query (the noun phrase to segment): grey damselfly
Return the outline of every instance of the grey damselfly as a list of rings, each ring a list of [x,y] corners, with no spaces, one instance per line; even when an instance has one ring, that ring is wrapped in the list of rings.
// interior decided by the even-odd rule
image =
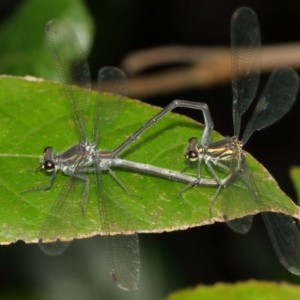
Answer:
[[[218,184],[218,187],[212,201],[211,210],[213,209],[222,190],[223,210],[224,217],[228,219],[227,225],[238,233],[247,233],[251,227],[253,216],[248,216],[232,220],[230,204],[234,197],[238,197],[239,207],[247,206],[249,199],[257,203],[261,201],[243,151],[243,147],[255,131],[260,130],[271,125],[282,118],[291,108],[294,103],[298,91],[299,81],[297,73],[290,68],[279,67],[273,71],[254,109],[253,113],[240,140],[241,118],[251,105],[257,92],[259,80],[260,52],[260,32],[259,23],[255,12],[248,8],[243,7],[236,10],[232,17],[231,30],[232,63],[233,75],[232,79],[233,101],[233,114],[234,136],[212,143],[206,147],[199,145],[197,138],[191,138],[187,147],[186,158],[190,161],[197,161],[199,171],[203,160],[207,167],[208,171]],[[262,215],[276,252],[282,265],[295,275],[300,275],[300,236],[297,224],[291,217],[282,214],[268,213],[262,213]],[[232,186],[244,186],[240,195],[233,195]],[[221,175],[218,175],[221,170],[223,182],[221,182]],[[198,171],[198,178],[202,176]]]
[[[39,245],[43,252],[50,255],[59,255],[66,249],[69,243],[63,236],[64,224],[68,224],[69,208],[78,205],[78,209],[85,214],[89,193],[89,185],[90,181],[87,173],[94,173],[99,208],[101,229],[104,234],[110,259],[111,277],[120,288],[128,290],[137,289],[139,280],[140,266],[139,244],[138,235],[134,233],[112,235],[110,220],[107,214],[107,202],[108,196],[102,179],[104,171],[109,173],[116,182],[127,194],[131,195],[127,189],[117,177],[111,168],[121,168],[152,175],[189,184],[194,183],[196,177],[147,164],[125,160],[118,157],[121,152],[151,126],[166,114],[178,107],[183,107],[201,110],[204,116],[205,126],[202,142],[204,146],[208,146],[212,123],[207,105],[202,103],[179,100],[175,100],[146,123],[112,151],[106,151],[96,150],[101,134],[101,129],[120,112],[120,104],[116,105],[112,103],[109,108],[103,111],[100,93],[94,105],[94,125],[91,139],[89,143],[84,120],[84,115],[90,100],[84,91],[70,86],[74,82],[79,82],[84,88],[90,88],[90,71],[81,47],[76,35],[71,26],[65,22],[57,20],[51,20],[46,27],[46,37],[48,45],[52,54],[66,94],[71,104],[75,123],[80,134],[80,142],[61,154],[55,154],[53,147],[46,147],[43,156],[40,161],[40,168],[49,173],[51,177],[47,186],[33,188],[26,191],[48,190],[52,187],[58,171],[61,171],[69,177],[51,208],[39,232]],[[100,70],[98,76],[99,88],[101,92],[122,93],[126,90],[126,78],[122,71],[113,67],[105,67]],[[217,185],[214,179],[199,179],[196,185],[213,186]],[[76,237],[76,226],[73,233]]]

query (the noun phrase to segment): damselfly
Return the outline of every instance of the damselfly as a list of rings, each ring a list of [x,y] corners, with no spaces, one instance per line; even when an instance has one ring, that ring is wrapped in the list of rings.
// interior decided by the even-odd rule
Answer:
[[[99,206],[101,229],[107,242],[108,253],[110,258],[111,276],[119,287],[128,290],[136,289],[138,285],[140,269],[139,242],[137,233],[112,235],[110,220],[107,211],[107,202],[109,198],[107,190],[103,184],[102,172],[108,172],[119,186],[128,194],[129,192],[112,170],[112,168],[122,168],[165,178],[171,180],[190,184],[195,181],[195,177],[143,163],[129,161],[117,157],[122,151],[152,125],[169,112],[178,107],[186,107],[203,111],[206,124],[204,137],[210,136],[212,128],[210,115],[206,104],[179,100],[174,101],[151,119],[143,126],[129,137],[118,147],[111,151],[96,150],[101,134],[101,129],[120,113],[120,102],[112,103],[106,110],[102,105],[101,97],[103,92],[126,93],[126,79],[124,73],[115,67],[106,67],[99,71],[98,78],[100,93],[94,105],[94,121],[91,142],[88,141],[84,116],[90,100],[84,91],[70,86],[74,82],[79,82],[83,87],[90,88],[90,72],[86,59],[76,35],[72,28],[65,21],[53,20],[46,25],[46,37],[48,45],[52,54],[66,94],[71,104],[74,119],[80,134],[80,142],[61,154],[55,154],[53,147],[46,147],[43,156],[40,161],[40,168],[52,175],[47,186],[33,188],[27,191],[47,190],[52,188],[57,174],[60,170],[69,177],[50,210],[39,232],[39,245],[43,252],[50,255],[59,255],[68,247],[68,236],[76,236],[76,226],[64,237],[64,228],[69,222],[69,215],[74,206],[78,205],[78,209],[83,216],[86,211],[86,205],[88,201],[90,180],[87,173],[94,173],[96,190]],[[200,179],[196,185],[217,186],[214,179]],[[203,144],[207,146],[208,142],[204,139]]]
[[[231,40],[233,77],[232,81],[233,99],[233,114],[234,136],[216,142],[210,143],[207,148],[199,144],[197,138],[191,138],[187,147],[186,158],[190,161],[198,161],[198,178],[201,178],[201,165],[203,161],[209,172],[218,184],[218,187],[212,201],[211,211],[214,207],[221,191],[224,204],[223,213],[228,220],[226,224],[238,233],[247,233],[251,227],[253,216],[248,216],[232,220],[230,204],[235,196],[232,190],[232,186],[244,186],[238,200],[240,207],[246,206],[249,199],[258,203],[260,199],[243,151],[243,147],[255,131],[268,127],[283,117],[291,108],[295,100],[298,91],[299,81],[297,73],[289,68],[277,68],[272,73],[255,107],[253,114],[248,123],[241,138],[240,137],[241,119],[252,103],[257,92],[259,79],[260,51],[260,32],[258,20],[255,12],[248,8],[244,7],[236,10],[233,15],[231,23]],[[263,213],[263,218],[280,261],[292,273],[300,276],[300,237],[297,225],[292,218],[284,215],[272,213]],[[220,171],[225,174],[221,183]]]

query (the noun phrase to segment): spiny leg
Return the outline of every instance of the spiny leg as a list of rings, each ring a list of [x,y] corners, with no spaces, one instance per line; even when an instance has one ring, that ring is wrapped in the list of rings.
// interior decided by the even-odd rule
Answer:
[[[126,187],[116,175],[111,169],[108,169],[108,172],[110,175],[117,183],[125,192],[128,196],[140,198],[142,198],[141,196],[130,193]]]
[[[50,178],[48,185],[44,186],[36,187],[34,187],[20,192],[22,193],[36,191],[46,190],[50,190],[52,187],[57,174],[57,171],[54,171]]]

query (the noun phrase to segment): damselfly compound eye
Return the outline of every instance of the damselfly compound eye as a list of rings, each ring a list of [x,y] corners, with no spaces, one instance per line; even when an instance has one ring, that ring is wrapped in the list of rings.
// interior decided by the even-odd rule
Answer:
[[[52,161],[48,160],[44,162],[43,167],[47,172],[52,172],[55,168],[55,163]]]
[[[191,150],[186,153],[186,158],[191,161],[194,161],[198,160],[199,156],[197,151],[193,150]]]

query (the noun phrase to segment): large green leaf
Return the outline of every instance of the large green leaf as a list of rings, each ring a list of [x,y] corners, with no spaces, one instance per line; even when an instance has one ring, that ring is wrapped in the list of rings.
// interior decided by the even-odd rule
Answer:
[[[36,76],[51,79],[57,78],[57,73],[54,68],[50,55],[45,50],[45,25],[51,18],[67,19],[78,34],[82,47],[87,54],[92,44],[93,29],[92,20],[88,13],[83,0],[54,0],[48,1],[32,0],[22,1],[10,18],[3,22],[0,31],[0,40],[2,41],[0,49],[0,56],[1,60],[0,69],[0,74],[25,75],[30,74]]]
[[[199,286],[195,288],[182,290],[174,293],[167,298],[167,300],[195,300],[202,299],[200,300],[213,299],[237,299],[241,300],[245,299],[249,300],[253,299],[259,299],[264,300],[270,299],[275,300],[284,299],[295,300],[300,298],[300,287],[286,283],[280,283],[280,284],[268,282],[249,281],[245,282],[236,284],[231,284],[219,283],[215,285],[211,286]]]
[[[21,78],[2,76],[0,80],[0,199],[1,203],[0,218],[0,243],[8,243],[18,240],[29,242],[36,241],[40,229],[51,207],[68,177],[59,173],[51,190],[20,193],[33,187],[44,186],[48,183],[49,177],[41,171],[31,171],[38,166],[39,157],[46,146],[53,146],[59,154],[78,142],[78,136],[72,118],[69,100],[65,98],[60,84],[29,78]],[[104,186],[109,198],[107,205],[107,218],[113,232],[158,232],[182,229],[224,221],[222,211],[225,200],[228,205],[236,206],[232,218],[269,210],[288,214],[300,219],[298,207],[281,191],[275,181],[265,169],[247,153],[249,165],[253,173],[262,202],[256,203],[249,199],[249,206],[242,205],[237,196],[245,187],[238,187],[232,190],[231,199],[223,199],[221,194],[214,208],[212,217],[209,210],[211,199],[215,192],[216,187],[194,187],[181,192],[188,185],[160,178],[125,170],[115,170],[115,174],[129,192],[140,197],[129,196],[108,174],[103,174]],[[186,165],[184,154],[186,142],[191,136],[201,136],[203,127],[189,118],[176,114],[170,114],[155,124],[126,150],[122,153],[121,158],[150,164],[181,172]],[[147,120],[160,110],[135,100],[123,99],[107,95],[102,105],[109,105],[114,101],[125,101],[125,106],[119,117],[114,119],[110,126],[106,126],[101,133],[101,149],[113,149]],[[93,178],[91,175],[90,197],[84,215],[80,207],[81,199],[67,204],[67,212],[60,218],[65,218],[60,235],[70,239],[90,236],[101,233],[97,200]],[[92,120],[92,105],[88,112],[87,120]],[[211,139],[216,140],[222,137],[214,132]],[[87,92],[87,96],[96,97],[97,93]],[[190,174],[195,174],[196,169],[186,170]]]

